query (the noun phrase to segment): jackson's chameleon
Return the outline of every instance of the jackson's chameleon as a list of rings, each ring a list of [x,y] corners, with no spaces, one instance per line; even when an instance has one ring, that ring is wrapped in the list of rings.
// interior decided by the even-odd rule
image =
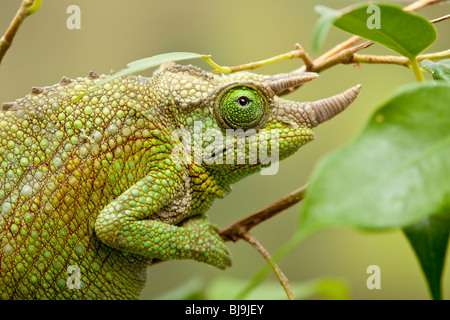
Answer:
[[[194,259],[223,269],[231,264],[229,252],[214,227],[206,220],[206,212],[216,198],[221,198],[229,192],[231,184],[270,165],[276,154],[280,160],[292,154],[314,137],[311,128],[329,119],[346,108],[358,95],[361,86],[354,87],[337,96],[314,102],[302,103],[292,102],[276,96],[317,77],[314,73],[289,73],[270,76],[244,72],[227,75],[213,74],[192,66],[171,65],[157,70],[152,77],[128,76],[113,80],[92,91],[87,90],[106,76],[90,73],[86,78],[70,79],[65,77],[56,85],[33,89],[26,97],[3,105],[0,115],[0,240],[0,296],[4,299],[114,299],[137,298],[146,281],[146,269],[153,259]],[[255,147],[267,149],[264,157],[252,152]],[[88,92],[76,102],[73,98],[84,92]]]

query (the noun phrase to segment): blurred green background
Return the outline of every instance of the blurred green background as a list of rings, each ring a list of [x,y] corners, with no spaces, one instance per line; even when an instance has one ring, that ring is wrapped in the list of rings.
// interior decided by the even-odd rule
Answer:
[[[292,50],[298,41],[314,58],[350,35],[336,29],[331,30],[321,52],[311,52],[312,30],[317,17],[313,6],[320,4],[335,8],[346,7],[356,1],[230,0],[226,1],[174,0],[159,1],[79,0],[44,0],[41,9],[25,21],[0,66],[0,102],[13,101],[28,94],[32,86],[43,86],[55,84],[64,76],[73,77],[86,76],[90,70],[101,73],[122,69],[128,62],[166,52],[183,51],[211,54],[214,60],[223,65],[235,65],[266,58]],[[316,163],[321,156],[341,146],[357,135],[374,109],[401,85],[415,80],[412,72],[403,67],[382,65],[336,66],[322,73],[321,77],[288,96],[293,100],[312,100],[332,96],[360,82],[363,87],[360,97],[345,113],[316,129],[316,141],[305,146],[295,155],[281,162],[278,174],[271,176],[254,175],[234,185],[232,193],[225,199],[217,200],[209,213],[209,220],[222,227],[266,206],[305,183]],[[324,276],[333,276],[348,282],[351,299],[429,299],[428,290],[415,256],[403,234],[397,230],[382,232],[367,232],[341,228],[331,228],[310,236],[280,262],[281,269],[292,282],[301,282]],[[173,289],[194,277],[199,277],[206,283],[218,277],[227,276],[250,279],[265,263],[261,256],[247,243],[241,241],[228,244],[233,254],[233,268],[223,271],[192,261],[168,261],[149,268],[147,285],[142,295],[143,299],[152,299]],[[252,232],[272,254],[291,238],[298,224],[298,205],[255,228]],[[0,32],[3,34],[17,10],[21,0],[0,2]],[[439,37],[437,43],[427,50],[429,53],[450,48],[449,21],[436,25]],[[303,65],[300,60],[292,60],[261,68],[256,72],[270,74],[290,71]],[[69,30],[66,26],[67,6],[77,4],[81,10],[81,30]],[[374,264],[381,268],[381,290],[370,290],[366,287],[367,267]],[[430,19],[450,13],[450,5],[446,3],[418,11]],[[444,280],[444,298],[450,297],[450,269],[447,264]],[[364,53],[390,54],[394,53],[374,45]],[[209,66],[202,61],[192,62],[210,71]],[[403,6],[411,2],[401,1],[390,1]],[[271,273],[267,281],[275,281]],[[151,71],[142,74],[150,75]]]

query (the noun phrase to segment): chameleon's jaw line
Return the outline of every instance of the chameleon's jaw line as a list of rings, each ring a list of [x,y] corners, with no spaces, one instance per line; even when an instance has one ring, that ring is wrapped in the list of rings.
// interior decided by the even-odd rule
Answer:
[[[317,73],[309,72],[304,72],[302,73],[288,73],[280,74],[273,76],[268,84],[269,88],[273,91],[275,95],[282,93],[287,90],[298,87],[307,82],[311,81],[315,79],[319,76]]]
[[[313,112],[314,119],[310,119],[312,124],[317,123],[316,126],[334,117],[346,109],[357,97],[361,89],[361,85],[357,85],[347,90],[340,94],[324,99],[309,103]]]

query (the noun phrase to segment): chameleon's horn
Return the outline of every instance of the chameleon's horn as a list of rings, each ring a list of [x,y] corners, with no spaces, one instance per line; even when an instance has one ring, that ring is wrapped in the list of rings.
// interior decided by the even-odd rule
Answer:
[[[315,121],[319,124],[331,119],[332,118],[346,109],[357,97],[361,88],[361,84],[351,88],[340,94],[324,99],[309,103],[313,111],[315,117]]]
[[[300,73],[288,73],[280,74],[272,76],[268,85],[270,88],[276,95],[291,88],[295,88],[301,85],[306,82],[316,79],[319,75],[317,73],[309,72],[304,72]]]

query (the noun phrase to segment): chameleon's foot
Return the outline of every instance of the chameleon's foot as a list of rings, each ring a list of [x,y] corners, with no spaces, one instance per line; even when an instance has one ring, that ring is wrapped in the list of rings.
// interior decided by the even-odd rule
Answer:
[[[207,220],[203,218],[191,218],[182,223],[181,227],[189,238],[189,244],[186,245],[190,248],[185,250],[188,259],[192,259],[212,265],[222,269],[231,266],[231,260],[229,251],[219,234],[217,233],[217,229],[213,225],[209,224]]]
[[[215,229],[207,221],[204,217],[187,219],[178,226],[165,223],[155,220],[122,220],[120,224],[110,223],[101,216],[97,220],[95,229],[98,237],[106,244],[117,249],[161,260],[178,259],[190,259],[206,263],[222,269],[231,265],[231,261],[228,249],[225,245]]]

